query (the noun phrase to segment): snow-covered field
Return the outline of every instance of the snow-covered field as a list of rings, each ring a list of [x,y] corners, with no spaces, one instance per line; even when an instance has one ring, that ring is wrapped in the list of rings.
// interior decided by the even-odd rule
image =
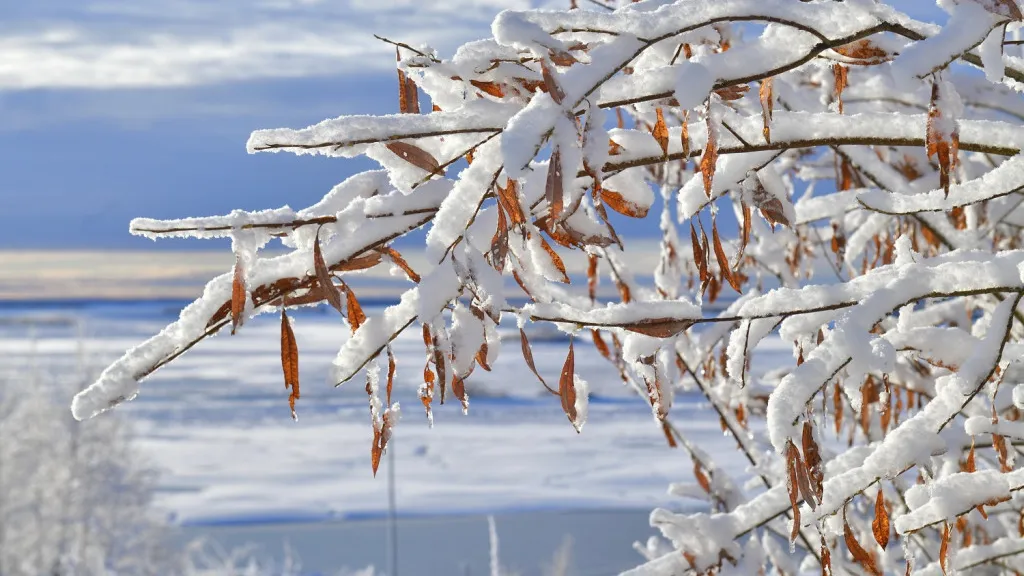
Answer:
[[[668,483],[692,480],[692,463],[684,452],[669,448],[644,399],[629,390],[588,342],[576,343],[576,368],[592,387],[589,418],[580,435],[571,428],[556,398],[545,392],[522,361],[518,334],[511,328],[491,373],[478,369],[468,382],[471,409],[464,416],[457,401],[435,407],[435,426],[430,429],[416,394],[425,358],[418,332],[411,331],[397,342],[396,400],[402,403],[402,418],[376,480],[370,472],[371,430],[365,391],[355,382],[336,389],[328,380],[329,366],[349,330],[336,315],[320,310],[294,314],[302,383],[298,422],[291,421],[279,363],[279,319],[257,318],[234,336],[223,334],[206,342],[144,382],[140,396],[119,410],[134,421],[140,447],[163,473],[156,502],[192,535],[214,533],[226,539],[289,540],[309,562],[343,564],[346,558],[367,558],[366,545],[353,546],[352,521],[363,521],[369,533],[382,532],[380,519],[386,515],[388,466],[395,466],[397,510],[412,541],[424,518],[440,518],[434,539],[461,532],[484,544],[459,544],[466,556],[486,561],[486,513],[499,513],[499,532],[507,525],[509,547],[523,537],[544,535],[550,545],[537,557],[547,557],[567,531],[575,534],[577,556],[608,553],[608,563],[621,569],[641,559],[628,545],[655,532],[646,526],[646,514],[655,506],[678,508],[702,505],[667,496]],[[160,329],[177,315],[179,302],[126,304],[94,303],[75,307],[10,305],[1,310],[3,318],[74,319],[72,325],[0,323],[0,354],[2,370],[72,370],[78,353],[98,368]],[[716,416],[697,396],[683,394],[676,397],[671,420],[688,437],[709,451],[730,452],[733,441],[723,436]],[[556,332],[534,332],[532,342],[538,369],[550,380],[557,378],[569,342]],[[788,351],[777,341],[759,347],[755,372],[776,364]],[[345,534],[324,558],[310,558],[300,542],[325,541],[327,534]],[[743,461],[725,457],[716,460],[741,474]],[[572,520],[557,520],[559,511],[591,511]],[[604,537],[614,532],[622,547],[611,551]],[[448,558],[454,568],[462,558]]]

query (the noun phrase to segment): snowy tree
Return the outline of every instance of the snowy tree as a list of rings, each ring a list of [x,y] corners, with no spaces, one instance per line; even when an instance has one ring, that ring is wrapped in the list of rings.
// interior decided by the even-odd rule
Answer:
[[[137,452],[128,428],[121,417],[97,419],[84,424],[75,421],[66,411],[66,399],[84,386],[87,370],[81,365],[77,371],[50,369],[40,366],[0,377],[0,560],[0,574],[7,576],[69,575],[78,574],[141,576],[170,574],[177,561],[168,545],[170,533],[150,504],[156,476]]]
[[[651,520],[666,538],[641,547],[648,560],[635,574],[730,573],[938,573],[1024,571],[1020,452],[1022,320],[1024,195],[1024,60],[1017,35],[1022,14],[1013,0],[938,0],[948,15],[942,26],[914,20],[881,0],[649,0],[616,6],[593,0],[562,11],[503,11],[493,21],[491,38],[465,44],[448,59],[425,46],[398,44],[399,115],[337,117],[303,129],[260,130],[251,135],[248,150],[372,158],[382,167],[345,180],[312,206],[170,221],[134,220],[131,230],[145,236],[231,237],[236,258],[234,270],[214,279],[174,323],[118,360],[73,401],[74,416],[85,419],[136,396],[139,381],[211,335],[259,313],[281,313],[282,366],[292,408],[299,397],[297,349],[286,309],[326,302],[347,319],[353,331],[334,363],[337,384],[366,373],[373,431],[372,466],[375,471],[398,414],[389,397],[395,364],[388,344],[406,329],[422,330],[426,352],[421,399],[429,420],[435,398],[452,395],[468,410],[465,382],[475,369],[489,370],[501,348],[496,329],[502,318],[553,324],[573,335],[559,379],[540,382],[555,395],[577,432],[586,420],[587,384],[574,374],[574,347],[589,339],[649,405],[668,442],[691,455],[695,484],[672,487],[676,494],[707,499],[709,512],[683,515],[657,509]],[[751,467],[752,482],[730,477],[707,452],[673,430],[671,404],[675,390],[699,390]],[[399,303],[367,319],[348,280],[378,264],[402,269],[411,283]],[[645,218],[660,206],[661,258],[654,270],[634,270],[629,238],[615,232],[622,217]],[[793,343],[793,366],[755,379],[748,360],[770,333]],[[431,269],[413,271],[391,243],[422,227]],[[587,254],[587,278],[568,276],[562,258],[572,250]],[[618,288],[619,299],[599,303],[595,289],[603,277]],[[275,237],[291,250],[282,256],[260,252]],[[521,353],[536,374],[525,331]],[[707,306],[728,294],[736,298],[725,307]]]

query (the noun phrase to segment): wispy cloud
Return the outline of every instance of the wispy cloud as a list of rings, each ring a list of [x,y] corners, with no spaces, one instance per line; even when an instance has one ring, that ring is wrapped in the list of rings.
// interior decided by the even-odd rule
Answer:
[[[320,0],[264,0],[259,2],[171,0],[144,2],[85,0],[66,2],[55,7],[15,8],[0,28],[0,89],[85,88],[94,89],[191,86],[257,79],[336,75],[375,68],[383,71],[394,65],[387,57],[388,48],[373,38],[372,33],[387,34],[411,43],[429,43],[441,51],[452,50],[460,42],[484,34],[495,13],[506,8],[529,8],[530,0],[457,0],[442,2],[423,2],[411,0],[345,0],[337,3]]]

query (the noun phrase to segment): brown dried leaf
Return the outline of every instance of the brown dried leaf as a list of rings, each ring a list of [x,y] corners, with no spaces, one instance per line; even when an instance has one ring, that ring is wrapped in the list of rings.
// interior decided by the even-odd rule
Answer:
[[[793,467],[794,477],[790,479],[795,482],[799,490],[800,495],[813,511],[816,509],[817,504],[815,495],[812,491],[805,467],[803,463],[798,449],[791,441],[787,448],[787,459],[793,462]]]
[[[410,163],[431,174],[441,174],[442,170],[438,162],[430,153],[415,145],[407,142],[396,141],[387,143],[386,147],[395,154]]]
[[[652,135],[659,144],[663,152],[664,156],[668,157],[669,139],[669,134],[662,109],[660,107],[656,109],[657,122],[651,130]]]
[[[944,575],[947,574],[947,570],[948,550],[951,530],[951,526],[946,522],[944,522],[940,546],[939,556],[940,566]]]
[[[661,422],[663,434],[665,435],[667,441],[670,448],[677,448],[678,445],[670,427],[666,420],[662,420]]]
[[[295,335],[286,314],[285,308],[282,307],[281,316],[281,361],[286,389],[290,389],[289,403],[293,420],[297,420],[295,409],[295,403],[300,397],[299,373],[298,350]]]
[[[246,292],[244,278],[244,272],[241,258],[237,255],[234,268],[232,287],[231,306],[232,329],[230,333],[235,334],[237,328],[241,326],[244,321],[243,315],[246,301]]]
[[[531,348],[526,335],[522,328],[520,330],[522,352],[527,365],[542,384],[550,392],[557,395],[558,392],[549,387],[537,370],[535,364]]]
[[[574,347],[573,338],[570,337],[570,344],[568,353],[560,374],[559,385],[559,393],[563,409],[569,420],[578,433],[582,430],[577,421],[577,414],[575,405],[576,401],[576,393],[574,379],[575,375],[574,370]]]
[[[401,255],[398,251],[391,247],[386,247],[382,250],[389,256],[393,263],[397,266],[406,274],[409,279],[415,283],[419,283],[421,279],[420,275],[414,271],[405,259]]]
[[[714,91],[714,93],[724,100],[728,101],[737,100],[743,97],[749,90],[749,86],[745,84],[741,84],[739,85],[728,86]]]
[[[542,236],[540,239],[541,246],[550,257],[557,270],[562,274],[561,282],[568,284],[570,283],[570,279],[567,274],[565,265],[562,259],[557,253]]]
[[[759,92],[759,98],[762,110],[763,128],[763,134],[766,142],[770,143],[770,124],[773,114],[773,93],[772,86],[773,78],[769,77],[761,81]]]
[[[661,318],[648,318],[637,322],[620,325],[622,329],[658,338],[668,338],[684,331],[693,325],[693,320],[689,319]]]
[[[868,65],[877,64],[891,60],[894,56],[866,39],[863,39],[835,48],[835,51],[842,55],[855,60],[860,60],[855,64],[864,65]]]
[[[613,210],[623,215],[634,218],[644,218],[648,212],[648,207],[642,207],[626,199],[620,193],[602,187],[599,193],[600,200],[606,204]]]
[[[802,443],[803,459],[812,490],[818,502],[821,502],[823,494],[823,474],[819,447],[814,439],[813,428],[810,422],[805,421],[803,426],[802,435]]]
[[[525,215],[519,202],[516,180],[508,179],[507,184],[505,188],[498,186],[498,198],[507,213],[512,225],[524,224],[526,220]]]
[[[693,472],[698,484],[707,494],[711,494],[711,485],[707,476],[704,472],[700,463],[695,457],[693,460],[694,467]]]
[[[564,205],[564,192],[561,159],[559,148],[555,147],[550,157],[545,188],[545,196],[548,202],[549,208],[549,217],[552,222],[561,222]]]
[[[834,95],[837,100],[839,113],[843,114],[844,108],[842,98],[842,92],[848,84],[848,68],[841,64],[837,63],[832,65],[832,69],[834,78]]]
[[[351,288],[346,286],[347,308],[347,317],[353,333],[366,321],[366,317],[354,293]]]
[[[872,530],[875,540],[883,550],[887,547],[890,534],[890,522],[881,487],[880,487],[876,496],[875,511],[875,515],[872,524]]]
[[[712,188],[714,175],[716,168],[718,153],[718,149],[716,133],[712,124],[710,115],[708,115],[707,122],[707,129],[708,135],[705,149],[700,161],[699,166],[700,172],[702,173],[705,191],[708,198],[712,198]]]
[[[466,393],[464,379],[457,374],[454,373],[452,381],[452,392],[462,405],[464,412],[468,411],[468,397]]]
[[[706,281],[708,277],[707,264],[702,246],[691,219],[691,245],[695,264],[698,268],[699,278],[702,284]]]
[[[611,360],[612,358],[610,350],[606,342],[605,342],[597,329],[591,329],[592,336],[595,346],[601,355],[606,359]]]
[[[415,83],[400,67],[397,71],[398,75],[399,91],[399,107],[401,113],[414,113],[418,114],[420,110],[418,99],[418,91]],[[396,56],[400,61],[400,55],[396,46]]]
[[[589,296],[592,302],[596,301],[596,291],[598,283],[598,258],[596,254],[588,254],[588,268],[587,272],[588,284],[588,290]]]
[[[391,404],[391,400],[394,378],[396,371],[396,363],[392,348],[389,343],[386,348],[388,360],[388,369],[386,387],[386,402],[389,407]]]
[[[825,540],[824,536],[821,536],[821,550],[820,554],[821,560],[821,576],[834,576],[831,565],[831,552]]]
[[[856,539],[847,521],[844,509],[844,539],[847,547],[851,553],[855,562],[862,566],[868,572],[877,576],[882,576],[875,563],[874,559],[859,543]]]
[[[487,94],[499,99],[504,97],[504,91],[501,85],[490,81],[470,80],[470,84]]]
[[[795,542],[800,530],[800,513],[798,499],[799,499],[798,492],[797,469],[799,466],[797,461],[798,455],[795,450],[795,446],[790,442],[787,448],[786,462],[787,466],[787,487],[793,519],[790,543]]]
[[[314,269],[319,285],[321,296],[326,299],[331,306],[337,310],[340,314],[344,314],[342,307],[341,297],[340,293],[333,283],[327,266],[322,255],[318,234],[314,243],[313,253]]]
[[[1013,471],[1013,467],[1010,464],[1008,459],[1007,446],[1004,436],[997,434],[992,434],[992,440],[993,446],[997,453],[1000,464],[1001,471],[1005,473]]]
[[[975,449],[975,441],[972,436],[972,442],[970,450],[967,458],[966,465],[964,471],[971,473],[976,472]]]
[[[561,104],[565,98],[565,94],[558,84],[554,74],[545,60],[541,60],[543,83],[546,90],[550,95],[553,101],[557,104]]]
[[[496,230],[491,243],[489,253],[491,264],[498,272],[503,272],[509,247],[508,236],[508,224],[503,207],[499,204],[497,207],[498,215],[498,221]]]
[[[792,226],[786,216],[783,204],[776,196],[765,189],[758,176],[756,179],[756,186],[752,195],[752,199],[755,205],[759,210],[764,218],[773,226],[777,223],[786,226]]]
[[[730,266],[719,236],[717,229],[717,221],[713,218],[713,235],[712,233],[714,251],[717,259],[721,274],[729,284],[735,291],[740,292],[742,287],[737,278],[733,273]]]
[[[361,256],[355,257],[330,267],[330,270],[335,271],[346,272],[362,270],[370,268],[380,263],[382,257],[380,252],[373,251]]]

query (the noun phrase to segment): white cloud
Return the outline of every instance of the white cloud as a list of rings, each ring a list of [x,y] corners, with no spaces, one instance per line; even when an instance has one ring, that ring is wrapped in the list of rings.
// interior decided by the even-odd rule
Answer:
[[[197,86],[243,80],[337,75],[357,71],[391,69],[390,48],[373,38],[373,32],[416,44],[427,42],[444,53],[453,50],[460,42],[486,34],[490,21],[497,12],[506,8],[529,8],[529,0],[455,0],[448,2],[423,2],[419,0],[351,0],[328,2],[321,0],[263,0],[259,2],[170,0],[154,2],[84,0],[69,4],[63,12],[23,9],[0,28],[0,89],[17,90],[44,88],[87,88],[92,89]]]

